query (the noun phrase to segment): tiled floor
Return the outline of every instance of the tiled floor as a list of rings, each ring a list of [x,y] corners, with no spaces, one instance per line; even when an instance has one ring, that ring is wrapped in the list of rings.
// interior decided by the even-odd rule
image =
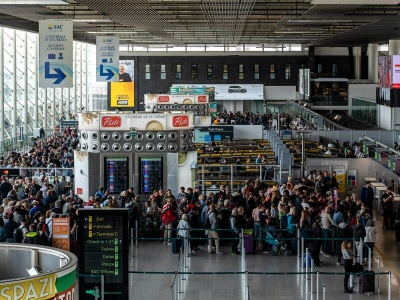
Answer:
[[[137,300],[164,300],[168,299],[207,300],[235,300],[244,299],[242,291],[244,286],[241,274],[187,274],[185,280],[180,280],[179,293],[175,293],[177,297],[171,298],[171,289],[175,276],[171,274],[140,274],[140,272],[173,272],[177,270],[178,260],[178,255],[172,253],[171,247],[156,241],[141,241],[138,248],[134,247],[130,261],[130,270],[139,272],[139,274],[130,273],[130,299]],[[350,294],[343,294],[343,274],[334,275],[322,274],[319,281],[319,294],[316,293],[316,279],[314,275],[312,282],[313,286],[311,291],[311,280],[305,280],[305,275],[291,274],[269,275],[248,274],[249,299],[254,300],[270,299],[285,300],[309,299],[310,300],[323,299],[323,285],[326,286],[326,300],[332,300],[349,299],[354,300],[369,299],[373,300],[388,299],[388,275],[379,276],[380,293],[369,296],[356,293]],[[394,241],[394,231],[383,230],[378,226],[378,240],[375,246],[375,255],[380,258],[380,272],[392,272],[391,289],[391,299],[400,299],[400,245],[396,245]],[[230,246],[220,248],[227,254],[223,255],[208,254],[207,251],[192,253],[185,271],[190,272],[224,272],[228,273],[241,272],[241,256],[231,256],[230,251]],[[282,273],[287,272],[304,272],[305,269],[300,268],[298,256],[270,256],[259,253],[246,255],[246,266],[248,272]],[[326,258],[321,255],[321,260],[325,264],[317,269],[321,272],[344,272],[343,267],[335,265],[336,257]],[[378,270],[378,260],[373,260],[372,268],[376,273]],[[378,278],[376,275],[375,286],[378,290]],[[205,249],[205,245],[200,248]]]
[[[249,274],[248,280],[250,299],[317,299],[315,276],[313,280],[313,293],[311,293],[311,280],[305,281],[305,275],[255,275]],[[231,300],[242,299],[242,276],[231,274],[218,275],[210,274],[205,275],[189,274],[182,282],[178,299],[203,300],[218,300],[227,299]],[[130,270],[135,271],[171,272],[177,270],[178,255],[172,254],[171,247],[157,242],[140,242],[138,248],[134,248],[133,256],[130,260]],[[171,287],[175,275],[130,274],[130,299],[146,299],[159,300],[171,299]],[[376,255],[381,258],[381,272],[392,271],[391,299],[400,299],[399,275],[400,267],[400,246],[394,243],[394,231],[384,231],[378,226],[379,232],[376,247]],[[209,254],[205,251],[193,253],[188,260],[187,272],[241,272],[241,256],[231,256],[229,247],[221,247],[228,254],[222,255]],[[322,294],[322,285],[326,286],[326,299],[365,299],[388,299],[388,275],[379,276],[380,292],[382,293],[369,296],[356,293],[350,294],[343,294],[343,275],[333,275],[323,274],[320,279],[319,290],[319,299],[323,299]],[[252,255],[246,255],[247,272],[291,272],[306,271],[298,267],[299,261],[296,256],[269,256],[259,253]],[[317,270],[324,272],[344,272],[343,267],[335,265],[336,257],[326,258],[321,255],[321,259],[325,264]],[[374,259],[372,266],[373,270],[377,273],[379,263]],[[376,276],[375,285],[378,289],[378,279]],[[306,282],[308,286],[308,293],[306,293]]]

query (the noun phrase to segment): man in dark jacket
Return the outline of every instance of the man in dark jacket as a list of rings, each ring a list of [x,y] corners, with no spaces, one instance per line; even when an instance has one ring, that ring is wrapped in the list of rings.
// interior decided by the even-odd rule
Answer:
[[[353,237],[355,241],[356,248],[358,252],[357,256],[358,256],[360,264],[362,261],[360,256],[362,256],[363,250],[361,247],[361,243],[360,240],[364,240],[364,239],[366,235],[365,227],[362,225],[361,220],[360,218],[357,218],[357,222],[353,229]]]
[[[8,217],[8,221],[5,223],[4,230],[4,236],[6,243],[15,243],[14,232],[14,230],[18,228],[19,224],[18,223],[14,221],[14,216],[11,212]]]
[[[319,257],[320,251],[322,245],[322,241],[317,239],[321,239],[322,237],[322,229],[320,224],[321,220],[321,217],[317,215],[315,218],[314,224],[312,226],[313,235],[314,241],[314,245],[313,254],[314,264],[317,266],[321,266],[322,264]]]
[[[9,182],[7,177],[3,175],[2,178],[2,183],[0,185],[0,189],[1,195],[3,199],[7,197],[8,193],[12,190],[12,187],[10,183]]]
[[[29,231],[26,235],[23,241],[23,244],[27,244],[42,245],[42,239],[37,230],[37,225],[35,224],[31,224],[29,227]]]
[[[373,214],[372,207],[374,199],[374,194],[372,186],[371,188],[371,183],[370,181],[366,181],[366,183],[364,187],[362,187],[360,195],[360,198],[361,202],[365,204],[368,208],[371,215],[371,219],[373,218]]]

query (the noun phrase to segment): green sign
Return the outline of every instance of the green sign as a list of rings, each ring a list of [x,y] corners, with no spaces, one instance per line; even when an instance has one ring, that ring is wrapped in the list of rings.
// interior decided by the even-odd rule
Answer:
[[[178,87],[170,87],[170,94],[179,94],[180,92],[180,88]]]

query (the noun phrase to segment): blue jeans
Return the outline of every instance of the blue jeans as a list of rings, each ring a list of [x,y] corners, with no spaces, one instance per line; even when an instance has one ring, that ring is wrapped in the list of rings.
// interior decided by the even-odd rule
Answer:
[[[324,239],[322,242],[322,249],[323,253],[328,254],[329,254],[329,240],[325,240],[326,239],[330,237],[330,230],[328,229],[323,229],[322,227],[322,236]]]
[[[254,222],[254,238],[256,239],[258,244],[260,244],[262,242],[261,239],[262,235],[261,230],[261,226],[260,222]]]

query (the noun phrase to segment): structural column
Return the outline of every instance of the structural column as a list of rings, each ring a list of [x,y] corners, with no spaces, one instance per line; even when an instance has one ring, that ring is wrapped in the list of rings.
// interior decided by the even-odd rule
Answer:
[[[354,47],[352,48],[353,60],[353,70],[354,78],[352,79],[357,79],[357,80],[361,79],[361,47]]]
[[[371,83],[377,83],[378,81],[378,44],[368,44],[368,82]]]
[[[22,76],[23,94],[23,137],[22,137],[24,141],[27,141],[28,131],[28,78],[28,59],[27,61],[28,53],[28,39],[27,32],[24,32],[24,55],[25,59],[23,61],[24,75]]]
[[[17,55],[16,52],[16,32],[14,29],[11,34],[12,38],[11,45],[12,45],[11,49],[11,53],[13,53],[12,57],[11,58],[11,70],[12,74],[11,78],[11,82],[10,86],[12,90],[11,95],[11,105],[12,109],[11,120],[11,134],[13,145],[14,148],[17,144],[17,90],[17,83],[16,79],[17,75],[16,60]]]
[[[400,40],[389,40],[388,49],[388,54],[391,55],[399,55],[400,53]]]
[[[3,28],[0,27],[0,150],[3,151],[5,147],[4,136],[5,127],[4,118],[4,54],[3,33]]]

